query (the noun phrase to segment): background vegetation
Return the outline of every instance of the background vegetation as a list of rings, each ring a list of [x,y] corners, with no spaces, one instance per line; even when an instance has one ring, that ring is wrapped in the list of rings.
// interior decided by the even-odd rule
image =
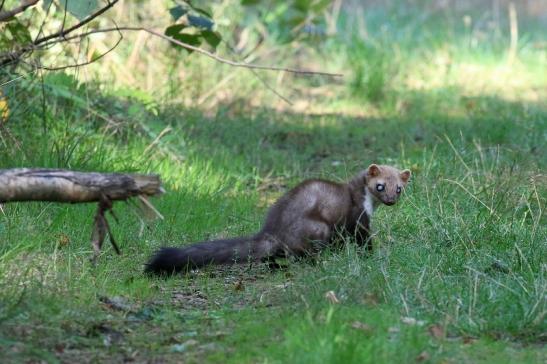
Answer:
[[[310,6],[298,14],[298,2],[224,1],[212,2],[206,10],[222,40],[216,47],[217,54],[237,61],[344,73],[344,78],[304,76],[231,67],[179,49],[145,32],[124,32],[121,44],[92,65],[51,72],[44,70],[95,59],[117,43],[118,33],[101,33],[75,43],[59,43],[47,51],[31,53],[17,68],[3,65],[0,106],[0,167],[49,167],[93,171],[134,171],[161,174],[167,193],[153,202],[166,219],[153,222],[141,232],[132,205],[115,205],[121,222],[113,226],[124,255],[117,257],[107,248],[96,267],[89,262],[92,206],[45,203],[4,203],[0,212],[0,344],[3,362],[330,362],[334,363],[455,362],[537,363],[545,361],[546,263],[546,181],[547,91],[546,6],[540,1],[365,1],[303,2]],[[412,168],[413,180],[398,206],[380,208],[375,216],[376,252],[369,259],[357,254],[350,243],[343,251],[325,252],[316,263],[288,261],[288,270],[271,272],[265,267],[214,268],[165,280],[142,276],[143,263],[157,247],[257,231],[267,207],[289,188],[308,176],[344,180],[373,161]],[[88,28],[137,25],[163,31],[175,23],[168,10],[176,4],[157,1],[120,1]],[[35,40],[45,9],[37,5],[16,18]],[[518,43],[511,45],[510,6],[517,16]],[[63,12],[58,9],[46,26],[53,31],[63,23]],[[12,38],[0,43],[4,48],[18,43]],[[6,23],[0,23],[0,32],[7,37]]]

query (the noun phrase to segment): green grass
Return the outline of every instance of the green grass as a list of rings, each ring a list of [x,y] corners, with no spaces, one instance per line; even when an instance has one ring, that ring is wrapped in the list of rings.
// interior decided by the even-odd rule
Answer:
[[[326,49],[344,51],[330,62],[346,67],[351,77],[330,86],[335,96],[318,95],[310,109],[283,111],[267,103],[250,109],[235,90],[233,100],[212,110],[185,108],[136,91],[102,90],[90,83],[78,86],[70,77],[49,74],[46,78],[47,108],[41,109],[41,85],[12,83],[4,88],[12,115],[1,135],[0,168],[35,166],[94,171],[159,172],[168,193],[152,201],[166,219],[151,222],[140,236],[140,223],[131,204],[115,203],[119,224],[111,224],[123,254],[119,257],[106,245],[96,267],[91,264],[90,234],[95,206],[46,203],[7,203],[0,213],[0,345],[3,362],[158,362],[369,363],[418,362],[449,363],[536,363],[545,361],[547,232],[545,228],[547,123],[545,53],[524,45],[519,63],[507,66],[496,41],[480,49],[466,48],[467,40],[451,33],[435,34],[437,17],[406,38],[404,31],[416,27],[414,15],[400,13],[392,18],[402,29],[388,38],[371,32],[372,44],[357,45],[340,38]],[[397,207],[380,207],[374,216],[375,252],[370,258],[359,254],[350,241],[342,250],[325,252],[315,261],[287,261],[288,269],[273,272],[261,266],[211,269],[168,279],[148,278],[142,274],[143,263],[161,245],[178,246],[205,239],[247,234],[258,230],[267,207],[292,186],[309,177],[345,180],[372,162],[392,164],[413,170],[412,182]],[[447,51],[452,65],[432,62]],[[384,46],[397,40],[402,45],[398,52]],[[332,290],[340,303],[331,303],[324,295]],[[310,84],[321,88],[326,85],[314,79]]]

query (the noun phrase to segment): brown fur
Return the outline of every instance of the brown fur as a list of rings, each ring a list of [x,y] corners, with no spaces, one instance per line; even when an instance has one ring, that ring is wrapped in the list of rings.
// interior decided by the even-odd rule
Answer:
[[[363,202],[367,191],[371,193],[373,205],[379,202],[392,206],[402,194],[396,192],[398,186],[404,188],[410,177],[410,170],[400,171],[393,167],[373,164],[366,170],[361,172],[347,183],[339,183],[318,179],[306,180],[295,187],[279,199],[269,210],[263,228],[254,236],[197,243],[184,248],[162,248],[151,258],[146,267],[146,272],[159,274],[191,269],[211,264],[225,264],[244,263],[250,261],[267,261],[275,257],[288,256],[301,256],[320,251],[330,244],[336,231],[343,231],[354,237],[357,243],[371,252],[372,246],[370,239],[370,216],[364,211]],[[377,191],[378,183],[385,184],[384,192]]]

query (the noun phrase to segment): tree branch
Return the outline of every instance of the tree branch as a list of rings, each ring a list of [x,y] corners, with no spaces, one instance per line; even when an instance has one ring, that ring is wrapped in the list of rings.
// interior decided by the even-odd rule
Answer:
[[[43,69],[49,71],[53,71],[62,70],[70,68],[75,68],[83,66],[89,65],[102,58],[114,50],[120,44],[123,39],[123,35],[120,31],[119,34],[120,36],[116,42],[113,46],[103,53],[88,61],[83,62],[79,63],[70,64],[63,66],[58,66],[52,67],[35,64],[32,65],[39,69]],[[64,41],[66,39],[60,39],[60,41]]]
[[[60,37],[64,38],[65,36],[73,31],[78,29],[90,22],[96,18],[101,15],[115,5],[119,0],[113,0],[109,2],[108,1],[106,6],[100,9],[83,20],[73,26],[66,29],[62,29],[59,31],[43,37],[36,40],[33,43],[34,46],[38,45],[47,41],[51,39]]]
[[[168,41],[179,46],[206,56],[221,63],[227,64],[234,67],[239,67],[260,70],[281,71],[295,74],[310,75],[316,75],[334,77],[343,77],[343,74],[317,71],[295,69],[283,67],[267,66],[244,63],[226,59],[204,49],[182,42],[157,31],[148,28],[140,27],[121,27],[98,29],[67,37],[67,35],[87,24],[114,6],[120,0],[112,0],[107,2],[107,5],[90,15],[85,19],[74,25],[66,29],[62,29],[56,32],[40,38],[14,52],[8,53],[0,54],[0,66],[4,66],[20,59],[25,53],[39,49],[43,49],[54,44],[74,39],[83,38],[96,33],[101,33],[124,30],[129,31],[143,31]],[[37,2],[40,0],[22,0],[28,4]],[[71,66],[60,67],[67,68]],[[91,63],[90,61],[83,64]]]
[[[141,27],[128,27],[125,26],[121,27],[98,29],[76,35],[71,36],[49,42],[42,45],[44,47],[52,45],[56,43],[86,37],[93,34],[117,31],[143,31],[182,47],[197,52],[221,63],[227,64],[234,67],[239,67],[253,69],[264,70],[279,71],[297,74],[310,75],[317,75],[335,77],[343,77],[343,74],[318,71],[305,70],[281,67],[258,65],[234,61],[224,58],[201,48],[182,42],[152,29]]]
[[[20,13],[25,11],[28,8],[36,4],[39,0],[22,0],[21,5],[10,10],[2,11],[0,13],[0,22],[4,22],[8,21],[14,16]]]
[[[31,43],[18,49],[17,51],[0,54],[0,67],[7,65],[15,61],[19,60],[22,55],[31,51],[42,48],[41,44],[57,38],[62,40],[66,39],[66,35],[82,27],[101,15],[115,5],[120,0],[111,0],[113,1],[108,1],[106,6],[89,15],[87,18],[72,26],[67,29],[62,29],[56,32],[40,38],[38,38]],[[23,0],[26,1],[40,1],[38,0]]]

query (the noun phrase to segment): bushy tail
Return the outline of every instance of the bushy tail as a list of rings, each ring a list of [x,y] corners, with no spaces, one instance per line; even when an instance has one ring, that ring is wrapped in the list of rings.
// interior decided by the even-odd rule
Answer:
[[[171,273],[202,267],[211,264],[215,265],[241,263],[257,259],[253,255],[253,243],[256,243],[256,237],[241,237],[237,238],[219,240],[197,243],[184,248],[169,248],[165,247],[158,250],[145,266],[145,273],[154,274],[173,274]]]

